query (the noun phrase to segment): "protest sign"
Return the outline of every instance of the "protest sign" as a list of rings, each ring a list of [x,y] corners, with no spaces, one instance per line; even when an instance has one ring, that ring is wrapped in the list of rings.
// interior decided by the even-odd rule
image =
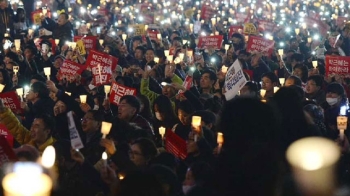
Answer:
[[[2,101],[5,107],[9,108],[10,109],[16,114],[18,114],[23,113],[23,109],[22,111],[20,101],[15,91],[9,91],[11,92],[1,93],[0,94],[0,98]]]
[[[243,29],[244,34],[257,34],[257,29],[253,23],[245,23],[244,26],[244,31]]]
[[[275,26],[276,26],[274,22],[265,20],[259,20],[259,23],[258,28],[266,32],[274,32]]]
[[[244,23],[249,22],[250,16],[251,18],[250,11],[246,12],[237,12],[235,15],[235,19],[236,19],[238,23]]]
[[[84,146],[80,137],[78,130],[77,130],[73,116],[73,112],[71,111],[70,110],[67,114],[68,124],[68,128],[70,133],[71,147],[76,150],[78,150],[84,147]]]
[[[200,36],[199,39],[198,44],[198,48],[202,49],[209,48],[220,49],[222,45],[223,37],[222,35],[216,35],[214,36]]]
[[[5,137],[7,141],[11,148],[12,147],[13,149],[14,139],[13,135],[12,135],[4,124],[0,124],[0,136],[4,136]]]
[[[0,168],[4,164],[8,162],[12,162],[17,161],[17,158],[12,148],[9,144],[4,136],[0,135]]]
[[[202,5],[201,14],[201,19],[206,20],[210,19],[214,16],[215,12],[211,5]]]
[[[327,56],[325,57],[326,71],[326,76],[331,76],[336,74],[345,77],[350,77],[350,67],[349,69],[350,63],[350,57],[346,56]]]
[[[112,70],[115,70],[116,67],[118,62],[118,59],[112,56],[105,53],[98,52],[94,50],[91,50],[87,59],[86,64],[87,66],[91,67],[92,72],[93,76],[93,85],[98,86],[103,85],[109,83],[112,74]]]
[[[239,90],[245,85],[247,81],[241,68],[241,66],[238,60],[236,60],[229,68],[226,75],[225,80],[225,96],[226,100],[230,100],[235,97],[238,93]]]
[[[157,30],[153,30],[149,29],[147,31],[148,36],[150,39],[151,40],[158,41],[159,39],[157,37],[158,33],[159,34],[161,33]]]
[[[31,13],[31,19],[33,23],[34,24],[40,26],[41,26],[41,18],[43,13],[41,12],[43,12],[42,9],[37,9],[39,10],[36,10],[32,12]],[[47,12],[45,16],[49,18],[51,18],[51,12],[48,8],[47,11]]]
[[[252,36],[250,36],[247,45],[247,52],[253,53],[254,52],[259,52],[266,53],[269,55],[271,55],[274,49],[274,41],[272,40],[267,40],[262,37]]]
[[[58,80],[66,79],[70,81],[70,80],[74,80],[77,74],[79,74],[79,75],[85,70],[87,66],[86,65],[82,65],[72,61],[66,60],[65,60],[59,70],[57,78],[58,78]]]
[[[117,83],[113,81],[110,92],[110,96],[109,98],[111,103],[115,105],[118,105],[120,101],[120,98],[124,96],[125,95],[136,95],[137,91],[135,88],[128,87]]]
[[[238,33],[242,34],[243,30],[243,26],[237,25],[232,25],[231,27],[230,25],[229,32],[229,38],[231,38],[234,33]]]
[[[96,50],[97,48],[97,37],[95,36],[74,36],[74,42],[76,42],[79,50],[81,55],[84,55],[91,50]],[[83,49],[82,44],[82,42],[84,47]],[[85,53],[82,51],[86,50]],[[83,53],[85,54],[82,54]]]
[[[174,133],[173,131],[169,130],[166,132],[165,139],[165,147],[167,151],[168,152],[174,155],[175,157],[183,160],[184,159],[187,157],[187,150],[186,141]]]
[[[132,31],[135,37],[136,36],[140,36],[145,35],[145,25],[143,24],[135,24],[133,25],[129,25],[129,28],[133,30]]]
[[[304,22],[308,28],[311,28],[318,29],[318,31],[319,31],[321,35],[325,36],[330,27],[322,21],[321,20],[317,18],[318,19],[311,17],[305,17],[304,20]]]
[[[192,87],[193,81],[193,80],[192,76],[187,75],[184,81],[182,86],[187,90],[188,90]],[[179,90],[178,94],[184,93],[183,92],[183,90]]]

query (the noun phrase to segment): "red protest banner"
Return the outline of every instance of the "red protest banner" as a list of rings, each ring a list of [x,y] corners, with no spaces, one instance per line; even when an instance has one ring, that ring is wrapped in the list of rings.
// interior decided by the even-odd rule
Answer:
[[[350,63],[350,57],[346,56],[326,56],[325,60],[326,68],[326,76],[334,75],[336,74],[348,77],[350,77],[350,67],[349,69]]]
[[[216,35],[214,36],[203,36],[199,37],[198,46],[198,48],[202,49],[207,48],[213,47],[215,49],[220,49],[222,45],[223,37],[222,35]]]
[[[4,124],[0,124],[0,136],[4,136],[6,139],[11,148],[13,148],[14,140],[14,139],[13,135],[9,132],[7,128]]]
[[[3,104],[8,108],[12,110],[15,114],[19,114],[24,112],[23,111],[21,108],[20,101],[18,97],[16,92],[14,91],[9,91],[11,92],[1,93],[0,94],[0,99],[2,99]]]
[[[112,71],[113,69],[114,71],[116,67],[118,62],[118,59],[112,56],[105,53],[98,52],[94,50],[91,50],[88,56],[86,63],[87,66],[91,67],[93,78],[94,84],[92,85],[98,86],[103,85],[109,83],[111,77]]]
[[[83,40],[85,47],[86,50],[88,51],[92,50],[96,50],[97,48],[97,37],[95,36],[74,36],[74,42],[76,42],[81,39]]]
[[[274,23],[271,21],[263,20],[259,20],[259,23],[258,28],[262,30],[262,31],[269,32],[274,32],[275,27],[276,27],[275,23]]]
[[[184,86],[186,90],[188,90],[192,87],[193,83],[193,78],[192,77],[188,75],[188,77],[187,75],[183,83],[183,88]],[[178,94],[183,93],[183,91],[181,90],[179,90]]]
[[[5,137],[0,135],[0,167],[4,164],[8,162],[12,162],[17,161],[17,158],[12,148],[7,141]]]
[[[165,147],[168,152],[174,155],[174,156],[183,160],[184,159],[187,157],[187,150],[186,141],[174,133],[173,131],[169,130],[166,132],[165,139]]]
[[[153,7],[148,4],[144,3],[145,4],[140,4],[136,5],[139,6],[141,15],[142,15],[143,19],[143,24],[153,24],[154,22],[154,11],[155,11],[154,7]]]
[[[125,95],[136,95],[137,91],[135,88],[131,88],[117,83],[113,81],[110,92],[110,96],[109,98],[111,103],[115,105],[118,105],[120,101],[120,98],[124,96]]]
[[[247,12],[238,12],[234,15],[237,17],[235,17],[238,23],[245,23],[249,22],[250,16],[251,18],[250,11],[249,9]]]
[[[202,5],[201,14],[201,19],[205,20],[210,19],[214,16],[215,12],[213,8],[209,5]]]
[[[230,25],[229,32],[229,38],[231,38],[234,33],[238,33],[242,34],[243,30],[243,26],[239,25],[232,25],[231,27]]]
[[[273,51],[274,47],[274,41],[272,40],[267,40],[262,37],[252,36],[250,36],[247,45],[247,52],[257,52],[268,53],[268,55],[271,55]]]
[[[318,29],[321,35],[326,35],[328,30],[329,30],[330,27],[328,25],[321,21],[321,20],[310,17],[306,17],[305,16],[304,21],[307,26],[308,27]]]
[[[153,40],[157,41],[160,39],[157,38],[157,34],[161,34],[160,33],[158,30],[154,30],[148,29],[147,32],[150,39]]]
[[[65,79],[64,78],[70,81],[71,80],[75,79],[76,75],[79,74],[79,75],[85,70],[87,66],[86,65],[82,65],[72,61],[66,60],[65,60],[59,70],[57,78],[59,80]]]

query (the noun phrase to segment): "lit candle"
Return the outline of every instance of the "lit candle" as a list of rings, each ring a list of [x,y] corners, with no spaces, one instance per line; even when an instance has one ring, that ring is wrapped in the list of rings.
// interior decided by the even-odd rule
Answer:
[[[230,46],[229,44],[225,44],[225,48],[226,52],[227,52]]]
[[[157,57],[154,58],[155,63],[159,64],[157,63],[159,63],[159,58]]]
[[[0,84],[0,94],[2,92],[5,86],[6,85]]]
[[[8,33],[6,33],[5,32],[4,37],[10,37]]]
[[[264,98],[266,94],[266,90],[264,89],[260,89],[260,94],[261,98]]]
[[[157,39],[160,40],[162,39],[162,37],[160,33],[157,34]]]
[[[13,66],[13,71],[16,76],[19,70],[19,66]]]
[[[211,18],[212,25],[215,26],[216,24],[216,18]]]
[[[284,50],[283,49],[279,49],[278,52],[278,54],[282,57],[284,53]]]
[[[228,66],[227,68],[224,64],[221,69],[222,73],[226,74],[228,69]]]
[[[103,121],[102,124],[101,128],[101,132],[103,135],[102,139],[103,138],[107,138],[106,137],[109,133],[111,129],[112,125],[112,123],[106,122]]]
[[[308,43],[311,43],[312,41],[312,37],[308,37],[307,41],[308,39]]]
[[[15,44],[15,47],[17,51],[20,50],[21,46],[21,40],[20,39],[16,39],[14,40]]]
[[[55,44],[58,45],[59,43],[59,39],[55,39]]]
[[[47,13],[47,9],[48,8],[44,7],[42,9],[42,14],[45,16]]]
[[[201,117],[199,116],[193,116],[192,119],[192,125],[193,127],[197,127],[201,126]]]
[[[163,140],[164,138],[165,132],[165,128],[164,127],[160,127],[159,129],[159,133],[161,136]]]
[[[340,149],[338,145],[333,141],[325,138],[317,137],[308,137],[296,141],[290,145],[286,153],[286,157],[289,163],[291,164],[294,178],[301,192],[301,195],[311,195],[324,196],[333,195],[336,188],[336,177],[335,173],[336,167],[336,163],[340,156]]]
[[[224,142],[224,140],[223,133],[219,132],[217,134],[218,151],[219,154],[221,151],[222,146]]]
[[[179,53],[179,57],[181,61],[184,59],[184,53]]]
[[[193,32],[193,23],[190,23],[189,27],[190,25],[190,31]]]
[[[183,40],[182,44],[185,45],[187,42],[187,40]]]
[[[71,95],[71,93],[66,91],[65,94],[69,95],[70,97]]]
[[[148,28],[148,25],[143,26],[145,27],[145,32]]]
[[[285,78],[279,78],[279,81],[282,86],[283,86],[285,82]]]
[[[77,43],[73,42],[71,42],[71,46],[73,50],[76,48]]]
[[[47,77],[48,80],[50,80],[51,71],[51,67],[44,67],[44,73]]]
[[[295,30],[296,35],[299,35],[300,31],[299,27],[298,29],[297,27]]]
[[[169,62],[173,62],[173,55],[168,55],[167,58]]]
[[[101,46],[103,45],[104,41],[103,39],[99,39],[99,42]]]
[[[51,145],[49,146],[47,146],[44,151],[42,155],[41,163],[45,168],[49,168],[53,167],[54,163],[55,163],[56,155],[55,148]]]
[[[188,54],[185,54],[189,57],[192,57],[193,56],[193,52],[194,51],[190,50],[186,52]]]
[[[91,24],[91,23],[87,23],[86,25],[88,30],[89,28],[90,30]]]
[[[103,152],[102,155],[103,167],[106,168],[107,166],[107,159],[108,157],[106,152]]]
[[[315,68],[316,70],[318,63],[318,61],[312,61],[313,68]]]
[[[274,87],[274,93],[276,93],[279,89],[279,87]]]
[[[125,41],[127,38],[127,34],[122,34],[122,39]]]
[[[105,99],[108,99],[108,95],[110,92],[111,86],[109,85],[104,85]]]
[[[82,103],[86,103],[87,99],[87,95],[80,95],[80,102]]]
[[[344,139],[344,132],[347,128],[347,123],[348,119],[346,115],[346,108],[347,110],[346,106],[342,106],[340,110],[340,114],[337,118],[337,127],[340,132],[340,138],[342,142]]]
[[[169,50],[164,50],[164,53],[166,57],[169,56]]]
[[[23,96],[24,92],[23,88],[17,88],[16,91],[18,96],[20,96],[21,100],[22,103],[23,101]]]
[[[34,30],[30,28],[28,30],[28,35],[31,36],[33,34]]]

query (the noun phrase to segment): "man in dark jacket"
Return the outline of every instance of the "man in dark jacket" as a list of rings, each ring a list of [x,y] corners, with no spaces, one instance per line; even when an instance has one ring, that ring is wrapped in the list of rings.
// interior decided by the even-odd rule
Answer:
[[[8,5],[7,0],[0,0],[0,38],[2,39],[4,38],[4,34],[8,32],[6,31],[9,30],[10,35],[13,35],[14,26],[13,25],[13,20],[14,14],[12,9],[8,8]]]
[[[69,17],[67,13],[61,13],[58,18],[57,23],[52,20],[53,19],[48,18],[44,18],[44,19],[42,22],[42,27],[50,31],[52,31],[52,35],[54,39],[59,39],[60,41],[60,43],[64,43],[66,41],[72,41],[72,40],[74,36],[73,27],[71,23],[68,21]]]

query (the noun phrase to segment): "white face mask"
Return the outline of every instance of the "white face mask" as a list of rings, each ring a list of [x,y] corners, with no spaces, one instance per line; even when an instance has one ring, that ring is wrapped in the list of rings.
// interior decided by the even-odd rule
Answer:
[[[193,186],[185,185],[183,185],[182,188],[184,194],[186,195],[190,190]]]
[[[159,112],[155,112],[156,119],[159,119],[157,120],[162,121],[162,118],[160,113]]]
[[[335,105],[338,101],[338,98],[326,98],[327,103],[331,106]]]

